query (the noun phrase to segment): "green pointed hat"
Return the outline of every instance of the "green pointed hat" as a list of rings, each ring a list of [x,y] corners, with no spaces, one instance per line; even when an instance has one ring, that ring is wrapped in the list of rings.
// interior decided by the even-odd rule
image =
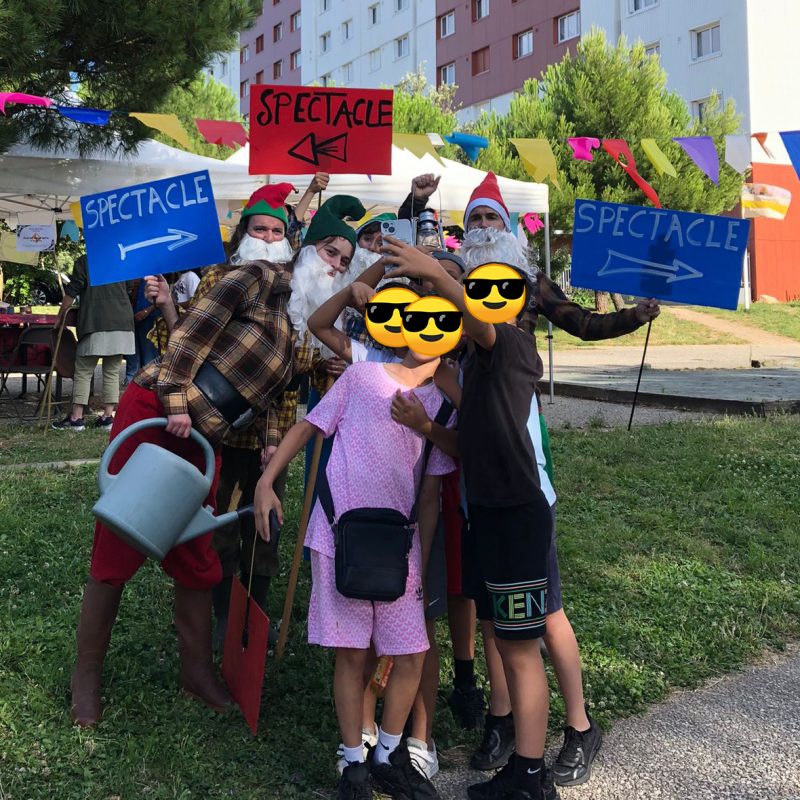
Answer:
[[[366,210],[357,198],[349,195],[335,195],[327,200],[317,211],[307,229],[304,239],[304,244],[311,244],[332,236],[337,236],[347,239],[355,249],[356,243],[356,231],[343,220],[347,219],[359,220],[366,214]]]

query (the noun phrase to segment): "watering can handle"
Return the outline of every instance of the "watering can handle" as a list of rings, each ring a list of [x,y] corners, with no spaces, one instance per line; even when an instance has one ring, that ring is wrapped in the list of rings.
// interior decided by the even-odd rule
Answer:
[[[116,475],[111,475],[108,470],[109,464],[119,448],[130,436],[144,429],[154,427],[165,427],[168,423],[168,419],[163,417],[140,420],[128,427],[113,439],[101,458],[98,475],[98,482],[101,494],[105,492],[116,479]],[[192,427],[190,436],[202,449],[206,459],[205,477],[210,487],[213,480],[215,468],[215,455],[213,449],[205,437]]]

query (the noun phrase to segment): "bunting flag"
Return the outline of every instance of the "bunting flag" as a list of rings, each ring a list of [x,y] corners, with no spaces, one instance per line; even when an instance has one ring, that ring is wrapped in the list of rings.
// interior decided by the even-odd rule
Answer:
[[[189,138],[178,117],[174,114],[159,114],[135,112],[131,112],[129,116],[140,121],[145,125],[159,131],[172,138],[188,150],[192,150]]]
[[[540,230],[544,229],[545,226],[537,213],[530,212],[523,215],[522,219],[526,228],[531,234],[535,234]]]
[[[753,139],[754,137],[770,160],[774,160],[774,156],[771,150],[767,145],[768,132],[760,132],[751,134]]]
[[[659,147],[654,139],[647,138],[641,140],[641,144],[643,151],[658,173],[660,175],[666,174],[674,178],[678,176],[675,168],[668,158]]]
[[[108,111],[84,107],[56,106],[56,110],[64,117],[79,123],[100,126],[104,126],[108,124],[112,112]]]
[[[50,99],[44,97],[14,92],[0,92],[0,112],[5,113],[5,108],[6,104],[10,103],[31,105],[45,107],[50,107],[54,102]]]
[[[417,157],[421,158],[426,154],[430,154],[438,163],[443,164],[441,159],[427,135],[419,134],[393,133],[392,137],[392,141],[394,145],[410,152]]]
[[[471,162],[475,162],[482,151],[489,146],[489,141],[484,137],[472,134],[455,132],[443,138],[446,142],[459,146],[465,153]]]
[[[763,184],[744,184],[741,197],[742,214],[746,218],[762,217],[772,219],[783,220],[788,212],[791,201],[791,193],[784,188]]]
[[[679,144],[694,162],[709,178],[717,186],[719,181],[719,157],[712,137],[708,136],[700,137],[673,137],[673,141]]]
[[[248,142],[247,132],[239,122],[217,120],[195,119],[195,123],[200,133],[209,144],[221,145],[232,148],[236,145],[243,146]]]
[[[448,211],[448,216],[449,216],[453,224],[459,226],[462,230],[465,228],[464,221],[464,211],[453,211]]]
[[[78,242],[80,238],[80,233],[77,225],[74,220],[67,220],[62,223],[59,239],[69,239],[74,242]]]
[[[17,250],[17,235],[3,230],[0,234],[0,260],[32,266],[38,265],[39,256],[38,252],[22,252]]]
[[[751,164],[751,138],[743,135],[729,135],[725,137],[725,162],[740,174],[744,174]]]
[[[573,160],[593,161],[593,155],[592,150],[600,147],[600,139],[592,137],[571,137],[566,140],[573,151]]]
[[[536,182],[542,182],[548,177],[556,187],[560,188],[558,182],[558,171],[555,157],[549,141],[545,139],[537,139],[513,138],[509,141],[514,145],[527,172]]]
[[[79,229],[83,229],[82,212],[80,202],[70,203],[70,211],[75,222]]]
[[[624,139],[605,139],[602,144],[607,153],[615,160],[648,198],[656,207],[661,208],[661,202],[656,192],[650,184],[638,173],[635,160],[627,144]],[[621,161],[621,155],[625,160]]]
[[[800,176],[800,131],[789,131],[785,132],[781,132],[780,135],[796,173]]]

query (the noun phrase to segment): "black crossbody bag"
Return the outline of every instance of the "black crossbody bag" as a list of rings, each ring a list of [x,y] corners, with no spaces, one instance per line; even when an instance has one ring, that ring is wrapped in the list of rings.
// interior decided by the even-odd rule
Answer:
[[[408,571],[408,556],[412,545],[421,487],[433,443],[427,439],[421,460],[422,468],[419,487],[416,492],[414,505],[408,518],[393,508],[358,508],[345,512],[337,521],[325,469],[318,476],[318,496],[334,535],[335,545],[335,574],[337,591],[347,598],[374,601],[393,602],[405,593]],[[449,401],[444,401],[434,421],[444,427],[454,408]]]

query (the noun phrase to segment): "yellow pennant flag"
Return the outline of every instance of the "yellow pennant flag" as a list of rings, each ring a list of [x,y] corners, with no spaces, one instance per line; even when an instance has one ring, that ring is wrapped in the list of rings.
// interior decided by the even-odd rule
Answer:
[[[550,143],[545,139],[512,139],[511,142],[516,148],[525,169],[535,181],[542,182],[548,177],[558,189],[558,171],[556,161]]]
[[[72,214],[74,220],[77,226],[81,229],[83,229],[82,212],[80,202],[75,202],[70,204],[70,210]]]
[[[189,138],[178,117],[174,114],[156,114],[150,113],[130,112],[129,116],[137,119],[147,126],[157,130],[172,138],[188,150],[192,150]]]
[[[654,139],[649,138],[641,140],[641,145],[646,155],[657,171],[659,175],[667,174],[673,177],[677,177],[677,173],[671,162],[659,147]]]
[[[407,150],[419,158],[421,158],[427,153],[443,165],[442,161],[431,141],[426,134],[417,134],[393,133],[392,141],[394,145],[403,149]]]
[[[464,211],[458,211],[452,210],[448,212],[448,215],[454,225],[460,226],[463,230],[465,228],[464,221]]]

